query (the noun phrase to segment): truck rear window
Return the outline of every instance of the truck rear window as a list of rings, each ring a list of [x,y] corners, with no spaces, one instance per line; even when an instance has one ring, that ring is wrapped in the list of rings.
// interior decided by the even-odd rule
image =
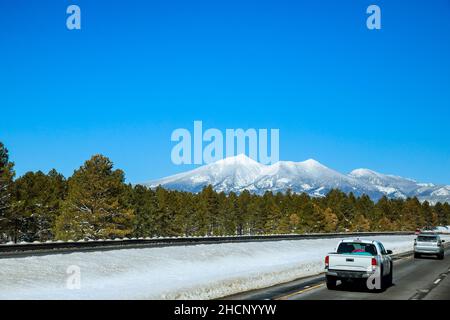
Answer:
[[[371,244],[361,243],[341,243],[338,248],[337,253],[340,254],[347,254],[364,255],[368,255],[373,256],[377,255],[377,250],[375,246],[376,245]]]
[[[417,241],[422,242],[437,242],[437,237],[435,236],[418,236]]]

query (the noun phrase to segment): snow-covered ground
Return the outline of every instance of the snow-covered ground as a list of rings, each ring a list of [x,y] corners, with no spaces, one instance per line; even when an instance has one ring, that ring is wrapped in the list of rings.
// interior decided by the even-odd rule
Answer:
[[[0,299],[212,299],[248,290],[260,288],[323,272],[323,257],[334,249],[339,239],[321,239],[317,240],[302,240],[221,244],[141,249],[129,249],[100,252],[79,253],[0,259]],[[414,236],[376,236],[384,243],[386,248],[398,253],[412,250]],[[67,273],[72,265],[80,268],[81,286],[79,290],[69,290],[66,282],[75,279]],[[450,236],[443,237],[450,241]]]

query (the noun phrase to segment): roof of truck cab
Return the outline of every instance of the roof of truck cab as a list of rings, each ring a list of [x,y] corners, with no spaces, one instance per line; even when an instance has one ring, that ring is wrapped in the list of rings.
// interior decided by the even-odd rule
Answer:
[[[345,239],[340,242],[342,243],[357,243],[374,244],[379,242],[375,240],[361,239]]]

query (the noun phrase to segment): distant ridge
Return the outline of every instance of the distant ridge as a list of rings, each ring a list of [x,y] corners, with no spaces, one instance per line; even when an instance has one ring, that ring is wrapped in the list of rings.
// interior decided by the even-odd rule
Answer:
[[[327,167],[312,158],[302,162],[281,161],[271,165],[263,165],[242,154],[237,156],[224,159],[180,174],[149,182],[143,185],[154,188],[160,185],[168,189],[199,193],[206,185],[212,185],[216,191],[225,193],[234,192],[239,193],[245,190],[258,194],[262,194],[267,191],[278,192],[285,192],[289,189],[297,193],[304,192],[315,197],[323,197],[332,189],[339,189],[344,192],[348,193],[352,192],[358,196],[365,194],[376,200],[384,196],[397,199],[404,199],[408,197],[417,197],[422,201],[428,201],[433,204],[440,202],[450,202],[450,185],[437,185],[430,183],[419,183],[413,180],[396,176],[383,174],[367,169],[357,169],[348,174],[343,174]]]

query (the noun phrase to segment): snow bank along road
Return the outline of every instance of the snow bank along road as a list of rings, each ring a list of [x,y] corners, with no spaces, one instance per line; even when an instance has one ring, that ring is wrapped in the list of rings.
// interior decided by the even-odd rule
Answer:
[[[251,290],[263,288],[323,272],[323,260],[325,255],[335,249],[339,239],[318,239],[314,240],[297,240],[266,242],[233,243],[155,248],[129,249],[95,252],[83,252],[0,259],[0,299],[213,299]],[[377,236],[371,237],[383,242],[386,248],[398,254],[412,250],[414,236]],[[75,270],[80,270],[80,289],[76,288],[77,281],[73,282],[75,274],[69,274]],[[445,240],[450,240],[449,236],[444,236]]]

